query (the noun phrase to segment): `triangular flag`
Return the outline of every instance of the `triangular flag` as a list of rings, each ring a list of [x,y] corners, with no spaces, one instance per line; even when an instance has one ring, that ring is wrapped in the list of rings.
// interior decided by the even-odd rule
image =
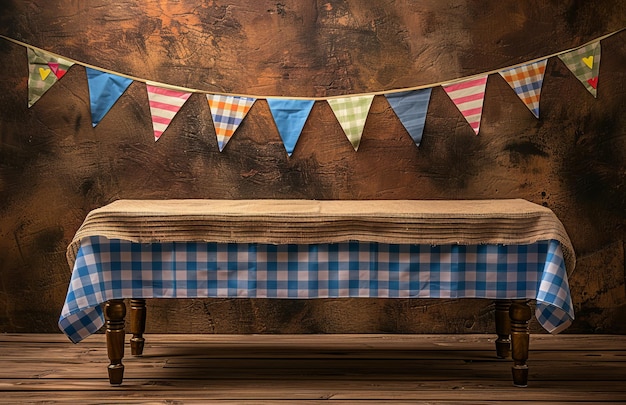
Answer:
[[[547,63],[547,59],[509,69],[499,72],[499,73],[507,82],[537,119],[539,117],[539,105],[541,89]]]
[[[190,93],[159,86],[156,83],[146,82],[146,88],[148,96],[153,128],[155,143],[167,128],[177,113],[190,96]]]
[[[124,92],[129,87],[133,80],[128,78],[86,67],[89,91],[92,122],[94,128],[101,120]]]
[[[61,76],[57,76],[50,64],[57,66],[61,65],[66,72],[74,63],[58,57],[54,56],[43,51],[27,48],[27,53],[29,65],[28,94],[28,107],[30,108],[34,103],[40,99],[42,95],[54,85]]]
[[[488,76],[486,75],[477,79],[472,79],[466,80],[452,84],[442,86],[443,88],[462,114],[473,129],[476,135],[479,133],[480,123],[485,93],[485,89]]]
[[[353,147],[356,151],[359,147],[364,127],[374,95],[365,95],[363,96],[357,96],[341,98],[335,98],[327,100],[336,117]]]
[[[237,129],[256,100],[256,98],[208,94],[206,95],[213,119],[220,153]]]
[[[427,111],[432,90],[431,88],[402,92],[384,94],[388,102],[417,146],[420,145],[426,118]]]
[[[601,52],[600,41],[593,43],[566,53],[558,55],[558,56],[568,68],[594,97],[597,97],[597,86]]]
[[[268,98],[267,102],[276,125],[287,152],[289,156],[291,156],[306,121],[314,104],[314,100],[286,99],[272,98]]]

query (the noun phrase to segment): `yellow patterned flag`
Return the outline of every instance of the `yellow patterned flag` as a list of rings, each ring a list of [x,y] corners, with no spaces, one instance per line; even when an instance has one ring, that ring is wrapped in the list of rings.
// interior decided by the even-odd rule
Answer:
[[[74,63],[65,59],[51,55],[43,51],[27,48],[27,54],[29,65],[28,94],[28,108],[32,107],[66,72]]]
[[[558,56],[568,68],[594,97],[597,97],[597,90],[601,50],[599,41],[560,55]]]

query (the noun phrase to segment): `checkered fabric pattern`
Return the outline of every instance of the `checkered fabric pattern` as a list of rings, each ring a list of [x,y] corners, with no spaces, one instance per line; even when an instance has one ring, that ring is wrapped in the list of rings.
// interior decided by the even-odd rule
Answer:
[[[600,42],[596,42],[566,53],[558,56],[568,68],[580,81],[591,94],[595,97],[597,96],[597,81],[599,73],[601,50]]]
[[[365,95],[363,96],[358,96],[342,98],[328,99],[327,101],[350,142],[356,151],[359,147],[364,127],[374,96],[372,95]]]
[[[547,58],[540,61],[528,64],[499,72],[499,73],[507,82],[537,119],[539,116],[539,103],[542,84],[547,63]]]
[[[27,48],[27,55],[29,63],[28,96],[28,105],[29,109],[33,105],[58,81],[59,77],[63,75],[74,63],[38,50]],[[50,62],[54,66],[49,66]]]
[[[104,323],[100,304],[110,299],[131,298],[177,298],[200,297],[277,298],[309,299],[313,298],[350,297],[537,299],[536,316],[549,332],[560,332],[570,324],[574,316],[561,249],[557,241],[546,241],[530,245],[403,245],[362,242],[302,245],[234,244],[191,242],[172,242],[156,244],[143,244],[97,237],[83,239],[76,261],[64,307],[59,322],[59,327],[72,341],[77,342],[97,331]]]
[[[255,98],[207,94],[207,98],[213,118],[219,149],[221,152],[225,146],[241,123],[256,100]]]

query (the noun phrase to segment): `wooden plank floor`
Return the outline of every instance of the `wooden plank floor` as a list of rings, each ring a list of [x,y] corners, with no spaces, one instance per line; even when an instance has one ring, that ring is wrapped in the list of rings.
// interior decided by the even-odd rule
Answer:
[[[496,359],[492,335],[148,335],[144,357],[131,357],[128,346],[124,362],[126,366],[124,385],[111,388],[106,377],[107,355],[103,335],[94,335],[75,346],[60,334],[2,334],[0,338],[0,403],[147,404],[313,404],[317,403],[422,404],[516,404],[525,402],[558,404],[573,403],[626,403],[626,336],[596,335],[531,335],[531,343],[529,388],[512,387],[510,372],[511,360]]]

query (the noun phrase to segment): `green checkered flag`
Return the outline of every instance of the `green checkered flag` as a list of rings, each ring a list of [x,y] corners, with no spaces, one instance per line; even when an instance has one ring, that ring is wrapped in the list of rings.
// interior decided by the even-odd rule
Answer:
[[[593,43],[558,56],[568,68],[594,97],[597,97],[597,89],[601,50],[600,41]]]
[[[43,51],[27,48],[27,53],[29,64],[28,95],[28,107],[30,108],[34,103],[40,99],[43,94],[57,82],[74,63],[70,61],[57,57],[51,55]]]
[[[356,152],[358,149],[361,139],[364,126],[374,95],[366,95],[364,96],[358,96],[342,98],[329,99],[327,100],[336,117]]]

